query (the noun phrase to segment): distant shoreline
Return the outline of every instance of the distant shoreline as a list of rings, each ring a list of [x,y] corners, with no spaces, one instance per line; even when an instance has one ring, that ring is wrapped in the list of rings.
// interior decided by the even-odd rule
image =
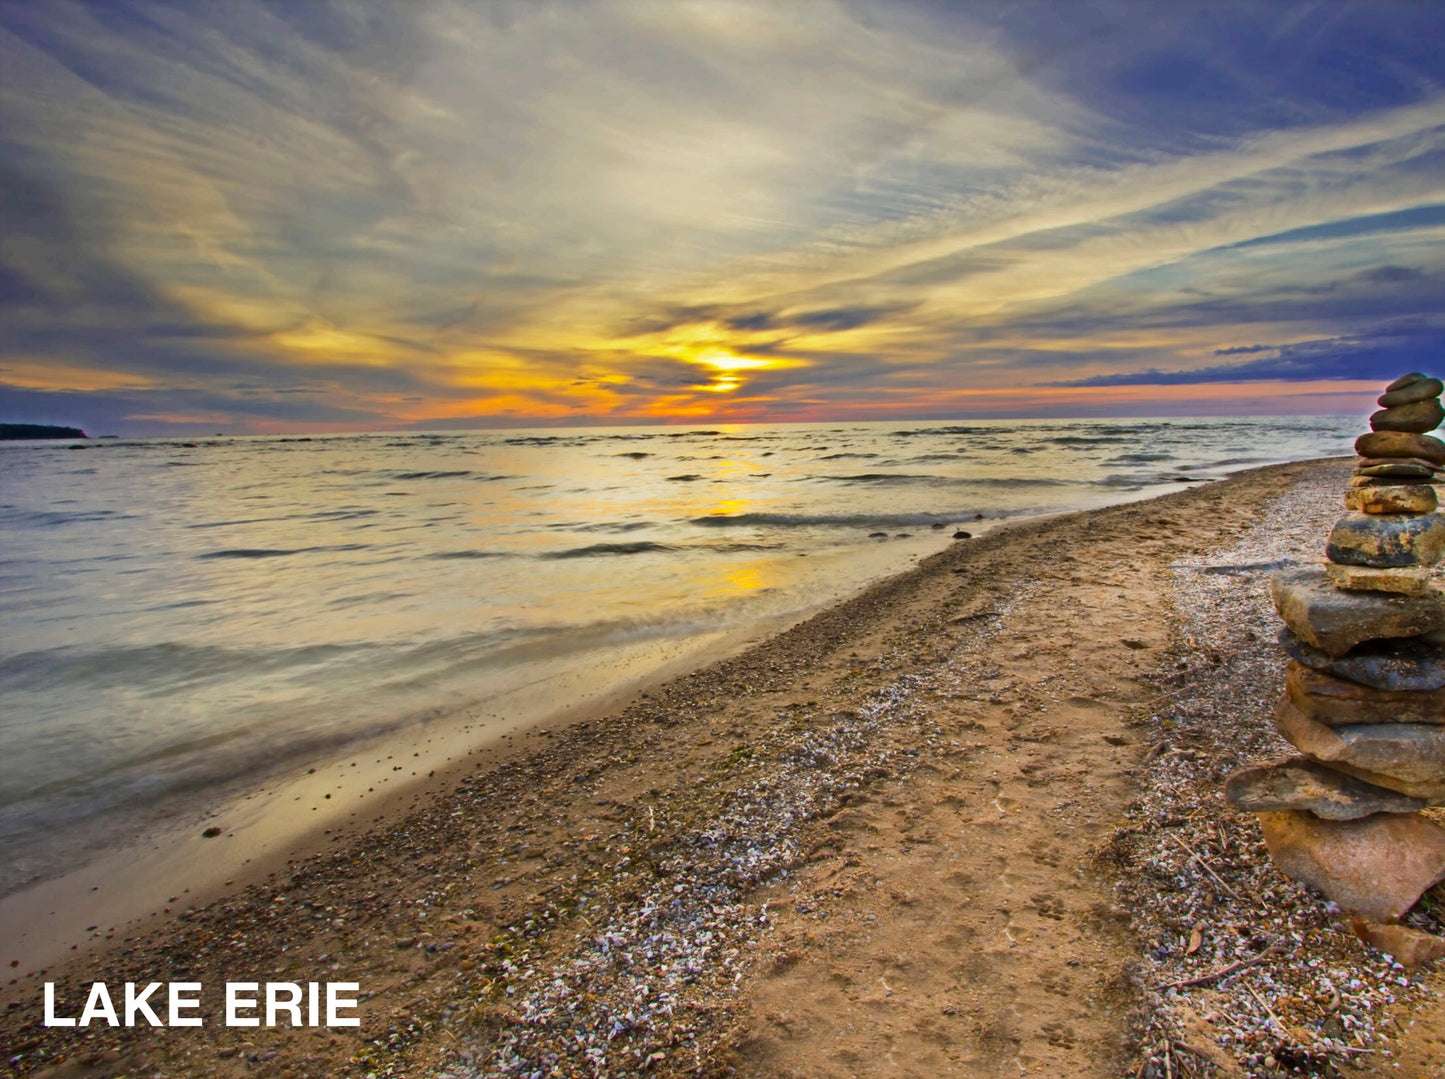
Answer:
[[[89,437],[81,428],[55,425],[0,423],[0,441],[38,440],[43,439],[87,438]]]

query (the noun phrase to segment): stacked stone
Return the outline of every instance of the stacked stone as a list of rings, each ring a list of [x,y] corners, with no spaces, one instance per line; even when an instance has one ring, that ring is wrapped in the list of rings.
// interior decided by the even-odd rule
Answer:
[[[1301,754],[1242,770],[1228,778],[1225,793],[1233,806],[1258,814],[1272,859],[1286,875],[1317,888],[1341,907],[1374,922],[1394,922],[1445,875],[1445,829],[1419,811],[1445,802],[1445,591],[1430,571],[1445,553],[1445,516],[1437,511],[1436,474],[1445,468],[1445,443],[1427,434],[1445,420],[1441,381],[1412,372],[1390,384],[1370,422],[1372,430],[1355,442],[1359,458],[1344,500],[1349,512],[1334,525],[1327,543],[1325,565],[1280,572],[1271,582],[1275,607],[1286,625],[1279,639],[1289,658],[1285,693],[1276,710],[1276,727]]]

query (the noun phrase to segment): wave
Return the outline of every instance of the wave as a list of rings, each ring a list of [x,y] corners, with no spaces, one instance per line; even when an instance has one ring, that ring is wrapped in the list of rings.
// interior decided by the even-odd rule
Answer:
[[[506,476],[475,472],[471,470],[450,470],[448,471],[423,471],[390,473],[390,478],[401,480],[447,479],[473,477],[479,480],[488,482],[510,478]]]
[[[257,559],[292,556],[296,554],[326,552],[337,552],[367,549],[372,545],[366,544],[338,544],[285,549],[281,548],[232,548],[203,553],[195,557],[202,560],[229,559]]]
[[[875,459],[879,457],[879,454],[858,452],[854,453],[844,452],[825,455],[818,460],[868,459]]]
[[[829,515],[780,514],[759,512],[728,515],[710,515],[691,518],[689,524],[707,528],[750,527],[825,527],[868,528],[944,524],[977,518],[975,511],[951,513],[853,514]]]
[[[436,560],[490,559],[516,557],[512,553],[481,550],[463,549],[452,551],[437,552],[427,555],[427,559]]]
[[[676,550],[675,546],[646,541],[640,541],[632,543],[611,543],[595,544],[582,547],[543,553],[535,557],[546,560],[553,560],[592,557],[603,555],[626,555],[651,552],[668,552]]]

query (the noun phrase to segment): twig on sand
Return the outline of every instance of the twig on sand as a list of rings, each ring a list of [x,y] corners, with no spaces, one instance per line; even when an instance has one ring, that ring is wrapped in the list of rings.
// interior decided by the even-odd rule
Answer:
[[[1259,964],[1271,956],[1284,950],[1282,944],[1276,942],[1254,957],[1232,964],[1214,972],[1191,979],[1161,984],[1150,988],[1152,992],[1160,992],[1173,988],[1185,988],[1207,984],[1232,975],[1243,969]]]
[[[1190,856],[1190,860],[1199,865],[1225,894],[1239,902],[1240,897],[1210,868],[1198,851],[1192,851],[1184,843],[1171,833],[1165,833]]]

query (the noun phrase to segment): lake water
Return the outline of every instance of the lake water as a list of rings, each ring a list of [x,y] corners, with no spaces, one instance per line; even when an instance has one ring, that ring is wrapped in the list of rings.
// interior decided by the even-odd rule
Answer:
[[[186,793],[245,783],[334,756],[355,740],[467,712],[480,724],[501,719],[518,687],[550,687],[560,706],[580,672],[602,670],[640,644],[735,630],[810,609],[947,542],[955,529],[981,529],[997,519],[1102,505],[1272,461],[1350,454],[1360,417],[737,426],[704,430],[659,428],[25,443],[0,445],[0,834],[9,856],[0,891],[57,871]]]

